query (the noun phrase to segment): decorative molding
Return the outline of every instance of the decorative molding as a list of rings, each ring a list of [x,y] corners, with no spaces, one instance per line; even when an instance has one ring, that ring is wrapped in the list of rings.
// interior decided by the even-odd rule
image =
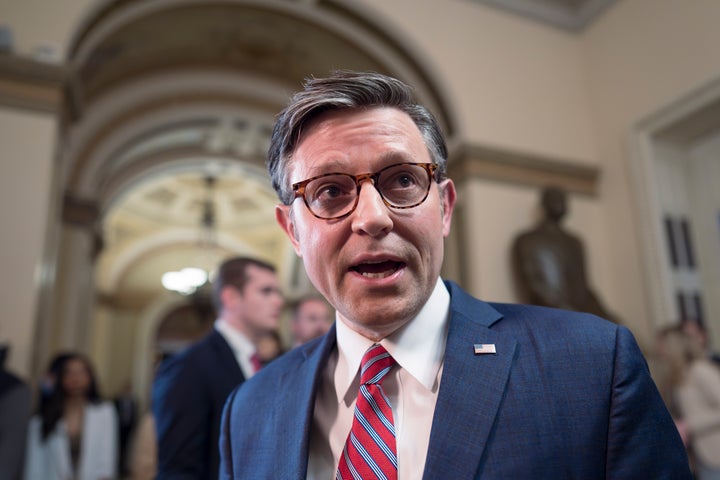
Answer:
[[[542,187],[549,185],[557,186],[571,192],[592,196],[596,196],[598,191],[598,182],[600,174],[598,167],[579,164],[575,162],[477,145],[461,145],[451,151],[448,167],[450,177],[458,180],[474,177],[499,181],[509,183]]]
[[[499,8],[506,11],[523,16],[572,33],[581,33],[618,0],[485,0],[474,0],[475,2]]]
[[[62,102],[62,94],[67,73],[67,67],[38,61],[32,59],[11,54],[0,54],[0,106],[6,106],[34,111],[50,113],[59,113]]]

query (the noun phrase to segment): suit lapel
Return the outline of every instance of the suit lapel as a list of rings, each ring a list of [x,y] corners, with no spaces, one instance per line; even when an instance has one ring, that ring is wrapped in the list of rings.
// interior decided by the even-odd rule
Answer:
[[[512,337],[489,329],[492,324],[501,318],[500,314],[491,307],[470,297],[456,286],[448,284],[452,298],[447,342],[442,377],[432,427],[424,475],[425,479],[444,478],[474,478],[481,462],[504,394],[518,343]],[[494,344],[497,353],[475,355],[473,344]]]
[[[336,344],[335,326],[333,325],[326,335],[318,343],[305,347],[303,361],[297,363],[297,368],[285,373],[278,386],[278,392],[285,392],[293,398],[289,401],[286,399],[280,402],[281,408],[277,408],[280,421],[286,434],[275,440],[277,444],[277,451],[282,452],[287,456],[285,461],[278,463],[278,468],[283,470],[278,472],[277,478],[303,478],[307,473],[310,432],[313,420],[315,399],[319,385],[327,360]],[[293,408],[286,408],[290,403]]]
[[[219,358],[219,364],[223,366],[219,371],[227,380],[232,388],[233,387],[246,379],[231,348],[220,332],[213,328],[208,340]]]

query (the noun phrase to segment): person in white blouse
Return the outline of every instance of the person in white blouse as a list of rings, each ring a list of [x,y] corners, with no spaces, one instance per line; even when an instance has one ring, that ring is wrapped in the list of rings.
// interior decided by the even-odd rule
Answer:
[[[39,414],[30,420],[25,468],[25,480],[65,480],[69,479],[86,480],[111,480],[117,477],[118,441],[118,429],[116,411],[111,403],[101,401],[90,361],[80,353],[67,354],[57,367],[57,382],[52,394]]]
[[[689,449],[694,459],[696,479],[701,480],[720,479],[720,368],[707,353],[706,346],[696,336],[690,335],[683,324],[682,327],[669,329],[664,333],[664,349],[665,359],[669,364],[668,368],[673,372],[673,398],[687,434]]]

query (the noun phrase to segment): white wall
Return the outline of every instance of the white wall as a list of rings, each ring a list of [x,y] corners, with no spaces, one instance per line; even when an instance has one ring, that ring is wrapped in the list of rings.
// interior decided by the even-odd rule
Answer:
[[[0,255],[2,274],[0,281],[0,303],[2,310],[0,317],[0,341],[11,339],[11,350],[8,367],[22,375],[29,375],[39,281],[41,260],[43,253],[50,186],[50,180],[55,139],[55,120],[47,115],[34,114],[0,108],[0,147],[2,154],[0,162],[0,223],[2,227]]]

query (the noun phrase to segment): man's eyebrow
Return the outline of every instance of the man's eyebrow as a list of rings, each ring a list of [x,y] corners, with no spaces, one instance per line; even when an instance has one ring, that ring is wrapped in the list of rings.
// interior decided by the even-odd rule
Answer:
[[[336,172],[344,172],[348,170],[352,165],[351,161],[335,159],[330,159],[324,163],[320,163],[316,162],[309,166],[307,174],[307,177],[310,177],[327,173]]]
[[[418,159],[405,150],[392,150],[381,153],[379,157],[380,161],[389,165],[393,163],[398,163],[414,161],[418,161]]]
[[[309,167],[305,178],[309,178],[315,176],[327,173],[351,173],[354,162],[348,159],[329,159],[324,164],[315,163]],[[419,160],[405,150],[390,150],[383,152],[377,157],[379,164],[374,170],[376,171],[395,163],[413,162]],[[366,172],[357,172],[360,173],[368,173]]]

